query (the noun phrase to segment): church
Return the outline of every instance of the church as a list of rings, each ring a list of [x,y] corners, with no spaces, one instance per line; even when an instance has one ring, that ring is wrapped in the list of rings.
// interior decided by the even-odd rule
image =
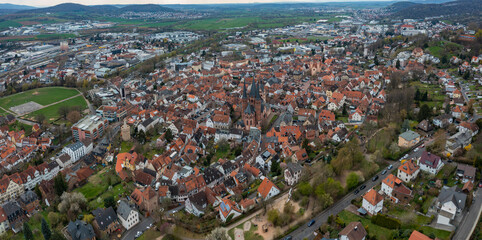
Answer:
[[[243,129],[248,130],[252,127],[260,128],[262,122],[266,117],[269,113],[268,112],[269,110],[265,104],[260,94],[260,90],[261,84],[253,78],[253,82],[252,82],[249,95],[248,95],[246,86],[246,82],[244,82],[242,100],[242,110],[241,114],[242,118],[242,122],[240,124]]]

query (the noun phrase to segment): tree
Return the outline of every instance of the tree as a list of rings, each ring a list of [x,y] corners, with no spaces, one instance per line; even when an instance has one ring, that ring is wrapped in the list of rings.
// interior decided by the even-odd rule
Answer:
[[[44,122],[46,119],[45,115],[41,114],[37,114],[35,117],[36,122],[40,123],[40,124],[44,123]]]
[[[76,111],[72,111],[68,113],[67,118],[68,121],[73,124],[79,121],[81,117],[81,116],[80,112]]]
[[[354,189],[357,185],[358,187],[359,181],[359,177],[357,173],[353,172],[349,174],[346,181],[346,187],[348,191]]]
[[[84,214],[83,221],[87,223],[92,223],[92,221],[96,218],[91,214],[86,214],[85,216]]]
[[[31,229],[29,224],[26,222],[24,222],[23,227],[24,239],[27,240],[33,240],[34,238],[34,236]]]
[[[55,230],[54,230],[50,239],[51,240],[65,240],[65,238],[59,231]]]
[[[45,240],[50,240],[51,238],[52,233],[50,227],[46,221],[45,218],[42,218],[41,223],[41,231],[43,235]]]
[[[420,109],[417,118],[419,122],[420,122],[425,119],[427,119],[431,117],[431,111],[430,107],[426,104],[423,104]]]
[[[171,129],[168,128],[165,133],[165,138],[168,143],[170,143],[173,139],[174,136],[173,135]]]
[[[39,188],[39,185],[36,185],[34,189],[34,191],[39,199],[43,198],[42,197],[42,194]]]
[[[68,185],[63,176],[62,173],[58,173],[56,177],[54,179],[54,189],[57,195],[60,196],[68,189]]]
[[[418,88],[417,87],[417,91],[416,89],[414,100],[416,101],[420,101],[421,97],[421,94]]]
[[[313,193],[313,189],[309,182],[301,182],[298,186],[298,190],[301,194],[305,196],[309,196]]]
[[[115,207],[115,200],[113,196],[110,196],[104,199],[104,207],[107,208],[111,207]]]
[[[378,66],[379,64],[378,58],[376,55],[374,59],[374,64]]]
[[[277,176],[281,175],[281,169],[279,161],[273,161],[271,166],[271,170],[272,176]]]
[[[64,192],[61,197],[61,201],[58,206],[59,213],[63,213],[67,215],[71,220],[75,218],[79,214],[87,207],[87,201],[85,197],[82,193],[74,192],[70,193],[66,192]]]
[[[402,133],[407,131],[410,130],[410,123],[408,119],[405,119],[402,125],[401,131]]]
[[[62,106],[60,106],[58,110],[58,114],[64,119],[66,119],[69,112],[69,107],[64,105]]]
[[[428,93],[426,90],[421,97],[421,101],[428,101]]]
[[[59,224],[61,220],[59,214],[55,212],[49,212],[47,217],[48,217],[50,224],[55,227],[56,226]]]
[[[398,59],[397,59],[395,68],[396,67],[398,69],[400,69],[400,60]]]
[[[217,228],[213,230],[212,230],[210,234],[206,236],[206,240],[228,240],[230,239],[227,233],[226,229],[222,228]]]

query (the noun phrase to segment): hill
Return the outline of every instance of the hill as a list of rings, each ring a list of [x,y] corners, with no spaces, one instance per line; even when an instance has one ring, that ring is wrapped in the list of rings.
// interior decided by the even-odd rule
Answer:
[[[128,5],[119,9],[119,11],[124,12],[172,12],[176,11],[170,8],[169,8],[154,4],[144,4],[140,5]]]
[[[480,4],[480,0],[459,0],[437,4],[425,4],[407,3],[397,3],[390,5],[387,9],[393,11],[392,16],[400,18],[410,18],[419,19],[429,17],[441,16],[460,15],[469,15],[480,16],[482,11],[482,4]]]
[[[153,4],[133,5],[128,5],[124,7],[120,8],[110,5],[98,5],[88,6],[80,4],[70,3],[65,3],[50,7],[34,9],[22,11],[18,13],[87,13],[108,14],[124,12],[171,12],[175,10],[157,5]]]
[[[35,9],[35,7],[28,6],[24,5],[20,5],[5,3],[1,3],[0,5],[0,9],[16,10],[20,10]]]

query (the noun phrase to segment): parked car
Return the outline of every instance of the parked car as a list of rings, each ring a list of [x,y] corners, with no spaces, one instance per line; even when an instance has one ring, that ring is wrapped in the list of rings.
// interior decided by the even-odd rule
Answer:
[[[393,168],[393,165],[389,165],[387,169],[390,170]]]
[[[377,180],[379,178],[378,175],[375,175],[372,179],[373,182]]]
[[[312,220],[308,223],[308,227],[311,227],[315,222],[314,218],[313,220]]]
[[[360,192],[359,191],[357,188],[354,192],[355,196],[356,195]]]
[[[289,235],[285,237],[284,240],[292,240],[292,236]]]
[[[382,171],[381,175],[385,175],[387,172],[386,168],[385,170]]]
[[[360,188],[360,190],[362,190],[366,188],[366,185],[362,185]]]
[[[141,231],[137,231],[137,234],[136,232],[135,238],[137,238],[141,236],[142,234],[142,232]]]

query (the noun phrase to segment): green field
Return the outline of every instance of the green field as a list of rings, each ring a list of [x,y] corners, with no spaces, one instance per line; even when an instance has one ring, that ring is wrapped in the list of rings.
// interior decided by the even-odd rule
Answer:
[[[0,106],[6,109],[32,101],[37,103],[41,105],[47,105],[64,99],[70,97],[71,97],[76,95],[80,93],[75,89],[58,87],[50,87],[46,88],[42,88],[34,89],[12,95],[6,97],[0,98]]]
[[[78,96],[78,97],[73,98],[42,109],[36,111],[31,113],[26,116],[28,118],[32,118],[36,116],[36,115],[43,114],[46,118],[48,121],[52,121],[56,120],[59,116],[58,112],[60,107],[63,106],[73,107],[74,106],[79,106],[82,110],[86,108],[87,108],[87,104],[85,100],[82,96]]]
[[[1,21],[0,24],[0,29],[8,29],[10,27],[19,27],[23,25],[15,21],[11,21],[7,20],[5,21]]]
[[[426,49],[429,53],[438,58],[442,58],[443,55],[447,54],[449,58],[453,56],[458,54],[458,53],[463,47],[459,44],[447,41],[435,41],[429,43],[429,47]]]

